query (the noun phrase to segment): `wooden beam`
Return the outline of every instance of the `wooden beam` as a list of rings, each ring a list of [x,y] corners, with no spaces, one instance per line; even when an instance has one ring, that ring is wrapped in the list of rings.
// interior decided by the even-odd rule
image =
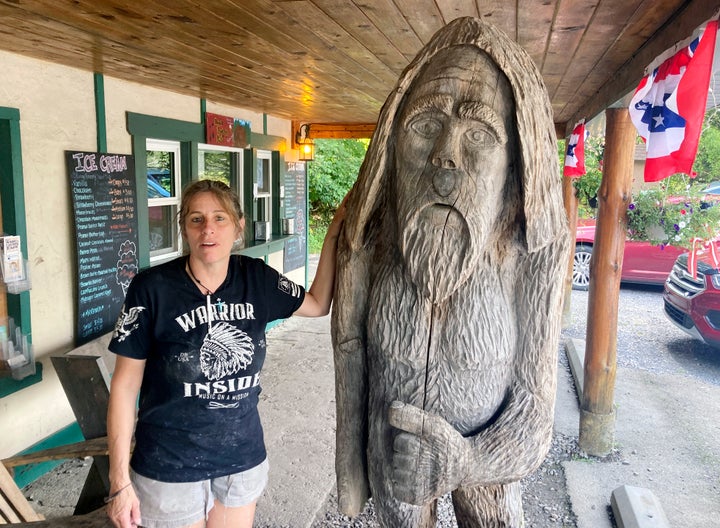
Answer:
[[[570,134],[572,130],[567,127],[574,126],[572,123],[564,122],[557,122],[554,123],[556,135],[558,140],[563,138],[567,138]]]
[[[107,436],[92,439],[55,447],[7,458],[0,461],[6,468],[13,468],[17,466],[57,460],[80,458],[91,456],[95,456],[108,455]]]
[[[4,466],[0,463],[0,524],[13,524],[25,521],[41,521],[45,518],[34,511]]]
[[[322,123],[312,123],[310,129],[310,135],[312,139],[352,139],[371,138],[376,127],[376,123],[342,123],[338,124]]]
[[[626,212],[631,196],[635,131],[627,108],[606,110],[606,143],[603,176],[598,194],[599,205],[595,239],[591,261],[583,390],[580,422],[579,445],[582,450],[593,456],[606,456],[612,451],[614,437],[614,421],[615,415],[613,402],[616,368],[617,326],[619,295],[627,221]]]
[[[310,123],[298,121],[292,121],[291,133],[292,135],[292,149],[298,149],[296,141],[298,132],[301,125],[309,125],[308,137],[313,140],[320,139],[354,139],[371,138],[376,127],[376,123]]]

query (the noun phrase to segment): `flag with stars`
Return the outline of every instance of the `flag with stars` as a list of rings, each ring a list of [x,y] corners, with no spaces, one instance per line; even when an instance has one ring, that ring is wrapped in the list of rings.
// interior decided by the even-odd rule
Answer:
[[[646,144],[647,155],[644,174],[644,181],[658,181],[676,173],[683,173],[693,176],[692,169],[696,154],[706,105],[717,31],[717,19],[698,30],[689,43],[667,59],[658,58],[663,61],[642,79],[630,103],[629,110],[631,119]]]
[[[571,134],[567,144],[563,173],[564,176],[573,177],[580,177],[586,173],[585,164],[584,146],[585,134],[584,120],[580,120],[575,126]]]

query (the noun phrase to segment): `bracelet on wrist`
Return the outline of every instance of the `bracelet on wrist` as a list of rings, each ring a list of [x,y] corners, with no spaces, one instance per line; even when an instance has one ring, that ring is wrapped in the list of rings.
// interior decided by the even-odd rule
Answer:
[[[111,502],[117,497],[118,497],[120,493],[132,485],[132,483],[129,483],[122,487],[118,490],[113,493],[112,493],[103,499],[105,504],[107,504]]]

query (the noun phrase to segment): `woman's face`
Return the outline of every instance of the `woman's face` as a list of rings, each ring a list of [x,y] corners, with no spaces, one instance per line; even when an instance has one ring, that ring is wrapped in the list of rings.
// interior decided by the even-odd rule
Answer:
[[[210,192],[201,192],[191,199],[183,228],[183,234],[192,256],[207,264],[217,262],[227,258],[230,254],[234,241],[238,239],[244,226],[244,219],[240,220],[240,225],[236,226],[232,215],[226,211],[216,197]]]

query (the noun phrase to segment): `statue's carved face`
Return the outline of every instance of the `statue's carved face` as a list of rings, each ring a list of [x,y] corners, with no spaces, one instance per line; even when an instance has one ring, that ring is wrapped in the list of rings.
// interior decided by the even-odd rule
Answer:
[[[401,250],[413,281],[435,301],[445,299],[469,276],[502,208],[503,190],[510,169],[515,141],[514,102],[511,89],[506,77],[486,54],[471,46],[459,46],[439,52],[415,80],[406,97],[397,125],[395,190]]]

